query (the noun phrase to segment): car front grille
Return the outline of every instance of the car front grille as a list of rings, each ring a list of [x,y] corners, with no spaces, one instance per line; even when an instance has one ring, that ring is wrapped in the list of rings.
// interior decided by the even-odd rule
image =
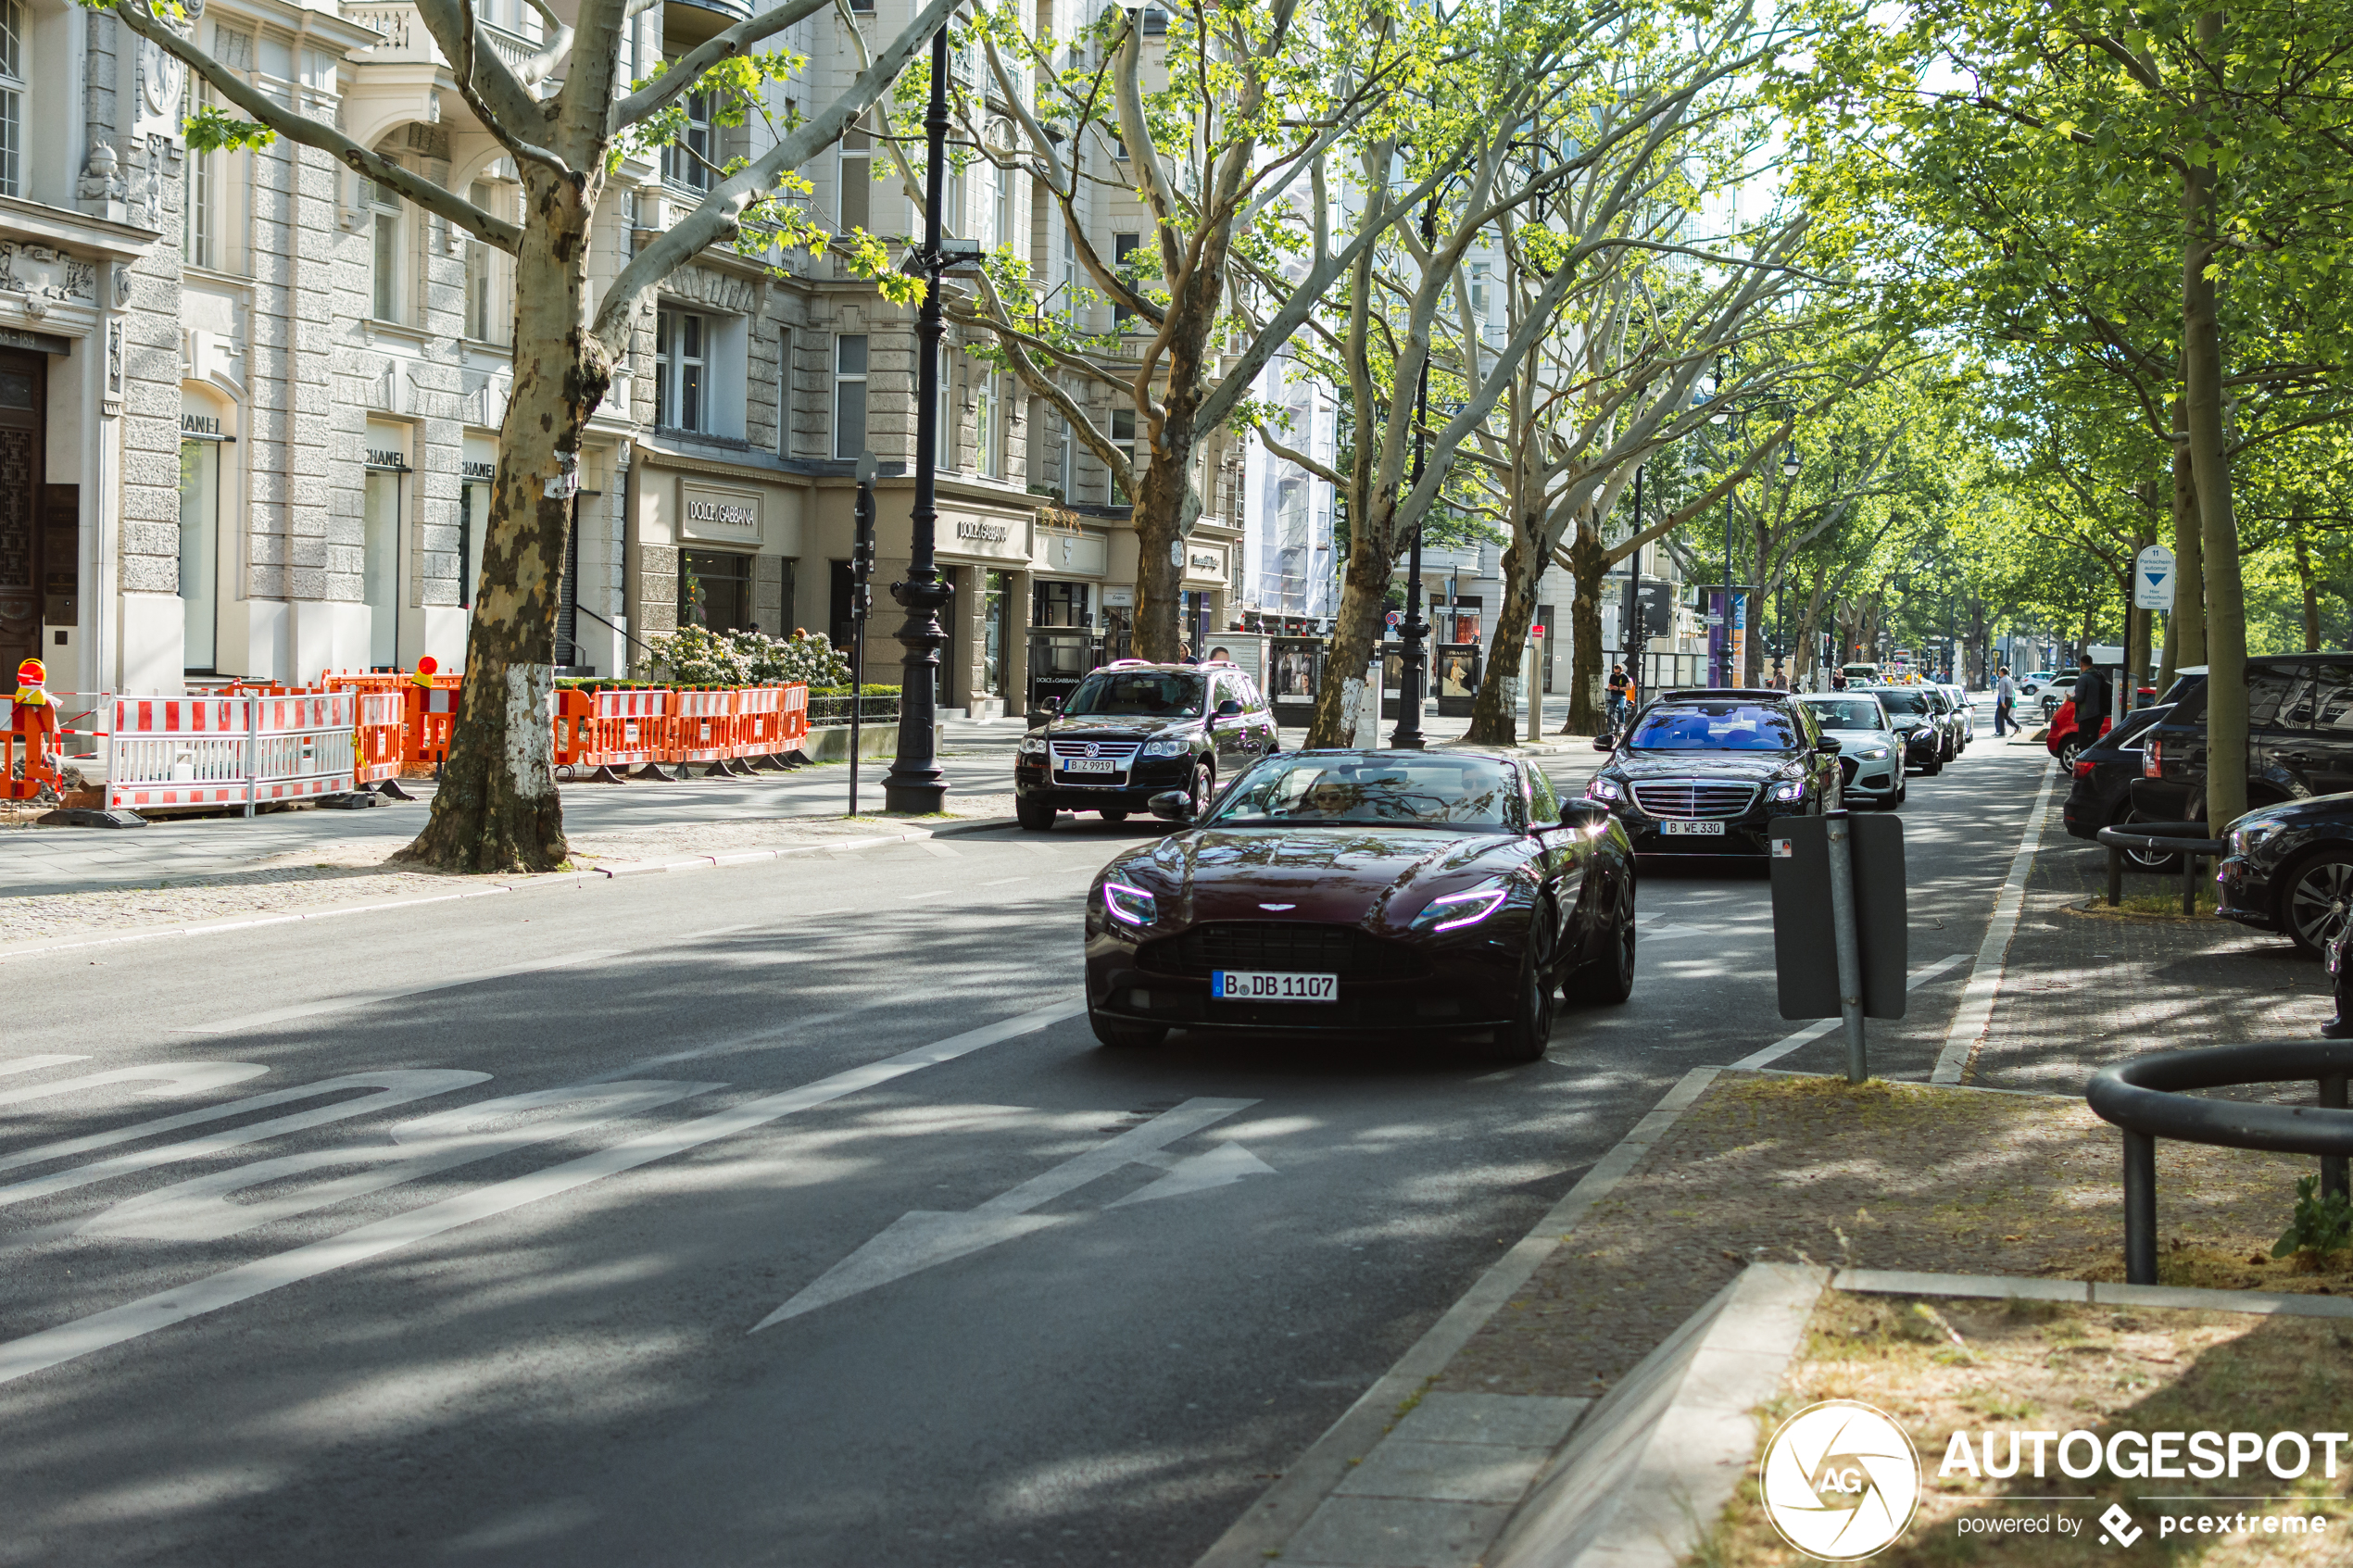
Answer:
[[[1136,740],[1092,740],[1054,738],[1050,743],[1053,755],[1058,758],[1081,758],[1101,757],[1111,758],[1126,763],[1133,759],[1142,744]]]
[[[1125,785],[1143,743],[1139,739],[1052,738],[1049,742],[1054,761],[1053,780],[1058,783],[1116,787]],[[1072,761],[1091,758],[1109,759],[1115,766],[1111,770],[1071,771]]]
[[[1415,949],[1378,938],[1353,926],[1300,922],[1232,922],[1204,923],[1178,935],[1143,946],[1137,958],[1140,967],[1158,972],[1206,976],[1213,969],[1336,974],[1341,979],[1411,978],[1426,972],[1426,964]]]
[[[1755,784],[1692,780],[1664,780],[1635,783],[1630,788],[1636,806],[1648,815],[1660,818],[1698,819],[1731,819],[1744,814],[1755,801],[1758,787]]]
[[[1851,784],[1858,771],[1859,764],[1858,760],[1853,757],[1842,756],[1840,761],[1843,784]]]

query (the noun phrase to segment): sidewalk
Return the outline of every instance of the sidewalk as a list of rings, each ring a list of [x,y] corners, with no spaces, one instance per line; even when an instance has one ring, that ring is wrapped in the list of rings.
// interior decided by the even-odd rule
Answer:
[[[1639,1368],[1655,1382],[1662,1350],[1755,1262],[1874,1272],[1899,1283],[1924,1274],[1992,1276],[1996,1298],[2049,1285],[2054,1299],[2086,1300],[2085,1281],[2121,1281],[2122,1221],[2116,1131],[2092,1115],[2080,1095],[2098,1068],[2147,1050],[2265,1038],[2312,1038],[2330,1007],[2324,974],[2283,939],[2211,920],[2142,919],[2079,912],[2105,885],[2105,852],[2065,834],[2056,784],[1966,1087],[1696,1069],[1252,1507],[1198,1564],[1224,1568],[1273,1560],[1327,1568],[1457,1568],[1519,1561],[1540,1514],[1557,1508],[1561,1478],[1592,1461],[1587,1418],[1616,1420],[1628,1399],[1609,1398]],[[2161,1142],[2158,1158],[2163,1285],[2220,1292],[2145,1306],[2305,1302],[2314,1311],[2353,1315],[2353,1263],[2319,1272],[2269,1256],[2311,1159]],[[1713,1532],[1719,1501],[1659,1527],[1680,1542],[1557,1562],[1732,1562]],[[1819,1323],[1855,1320],[1856,1309],[1825,1307],[1812,1345],[1772,1381],[1787,1408],[1823,1394]],[[2243,1093],[2309,1104],[2310,1085]],[[1707,1419],[1747,1421],[1756,1394]]]

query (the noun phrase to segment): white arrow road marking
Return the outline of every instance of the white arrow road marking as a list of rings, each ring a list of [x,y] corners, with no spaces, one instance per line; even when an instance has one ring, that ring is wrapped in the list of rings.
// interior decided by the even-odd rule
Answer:
[[[0,1093],[0,1108],[115,1084],[150,1082],[166,1085],[146,1091],[142,1098],[183,1098],[249,1079],[270,1071],[265,1065],[219,1061],[167,1062],[117,1069]]]
[[[0,1171],[40,1163],[208,1122],[227,1119],[285,1103],[356,1088],[375,1088],[378,1092],[198,1138],[142,1150],[0,1187],[0,1207],[93,1184],[132,1171],[208,1156],[267,1139],[384,1110],[394,1106],[487,1081],[492,1075],[473,1070],[394,1070],[346,1075],[32,1148],[0,1159]]]
[[[453,977],[436,979],[424,984],[378,991],[336,996],[199,1024],[180,1026],[178,1033],[218,1034],[246,1031],[307,1017],[519,975],[587,963],[623,955],[621,949],[601,949],[569,954],[546,960],[509,965]]]
[[[315,1149],[252,1162],[134,1196],[103,1211],[78,1227],[82,1236],[173,1241],[212,1241],[536,1144],[573,1136],[598,1124],[725,1086],[715,1083],[643,1080],[591,1085],[571,1085],[487,1100],[412,1120],[393,1129],[389,1144]],[[253,1201],[234,1201],[232,1195],[323,1170],[359,1166],[352,1174]],[[500,1125],[551,1111],[560,1113],[517,1125]]]
[[[964,1212],[910,1211],[757,1323],[751,1333],[941,1263],[1077,1216],[1034,1216],[1028,1211],[1258,1102],[1254,1101],[1194,1098]],[[1170,1181],[1193,1161],[1185,1161],[1161,1182]]]
[[[1181,1196],[1233,1184],[1250,1176],[1277,1173],[1274,1169],[1238,1144],[1230,1141],[1181,1161],[1159,1179],[1105,1206],[1114,1209],[1136,1202]]]
[[[31,1072],[86,1060],[86,1055],[34,1055],[0,1061],[0,1075],[8,1075]]]
[[[760,1126],[1085,1013],[1084,1000],[1066,1000],[695,1120],[654,1129],[545,1170],[484,1186],[0,1345],[1,1385],[304,1280],[374,1259],[398,1248]]]

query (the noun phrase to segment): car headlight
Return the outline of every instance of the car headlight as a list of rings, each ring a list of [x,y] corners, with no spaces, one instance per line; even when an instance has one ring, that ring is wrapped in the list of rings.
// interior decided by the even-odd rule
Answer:
[[[2234,852],[2241,854],[2259,848],[2284,828],[2284,824],[2277,822],[2263,822],[2233,831],[2232,837],[2235,840]]]
[[[1908,731],[1908,738],[1915,740],[1922,740],[1933,738],[1933,731],[1926,725]]]
[[[1145,743],[1141,749],[1141,755],[1147,757],[1177,756],[1186,754],[1189,747],[1189,742],[1181,738],[1152,739]]]
[[[1804,798],[1806,784],[1802,781],[1788,781],[1774,784],[1769,793],[1769,798],[1776,802],[1793,802]]]
[[[1890,754],[1890,748],[1883,746],[1872,746],[1862,749],[1855,754],[1861,760],[1879,760],[1887,759]]]
[[[1038,735],[1024,736],[1019,744],[1018,755],[1026,757],[1043,757],[1047,755],[1048,747],[1045,738]]]
[[[1586,792],[1587,797],[1606,801],[1617,801],[1622,798],[1623,791],[1617,781],[1597,775],[1590,781]]]
[[[1106,882],[1102,888],[1105,911],[1114,920],[1134,926],[1149,925],[1156,921],[1156,902],[1152,895],[1141,889],[1114,882]]]
[[[1416,915],[1412,922],[1414,929],[1443,932],[1474,924],[1487,919],[1508,899],[1508,889],[1499,882],[1491,882],[1434,898]]]

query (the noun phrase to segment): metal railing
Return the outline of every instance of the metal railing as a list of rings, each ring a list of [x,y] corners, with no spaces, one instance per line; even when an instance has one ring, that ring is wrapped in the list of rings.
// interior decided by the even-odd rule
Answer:
[[[2200,859],[2217,860],[2227,852],[2227,841],[2202,836],[2208,825],[2203,822],[2158,822],[2127,827],[2106,827],[2098,831],[2097,839],[2108,850],[2107,903],[2112,909],[2120,903],[2124,862],[2127,850],[2145,855],[2180,855],[2183,915],[2196,915],[2196,867]]]
[[[837,696],[811,696],[808,700],[809,723],[812,729],[849,726],[851,721],[853,702],[861,723],[896,723],[900,716],[900,696],[898,692],[884,694],[866,694],[853,697],[847,694]]]
[[[2212,1146],[2321,1156],[2322,1194],[2347,1195],[2348,1156],[2353,1156],[2353,1110],[2347,1110],[2348,1075],[2353,1075],[2353,1040],[2315,1043],[2271,1043],[2163,1052],[2102,1070],[2085,1092],[2093,1111],[2122,1131],[2126,1266],[2129,1284],[2158,1284],[2155,1144],[2159,1137]],[[2309,1106],[2191,1097],[2187,1091],[2299,1081],[2316,1083],[2318,1105]]]

